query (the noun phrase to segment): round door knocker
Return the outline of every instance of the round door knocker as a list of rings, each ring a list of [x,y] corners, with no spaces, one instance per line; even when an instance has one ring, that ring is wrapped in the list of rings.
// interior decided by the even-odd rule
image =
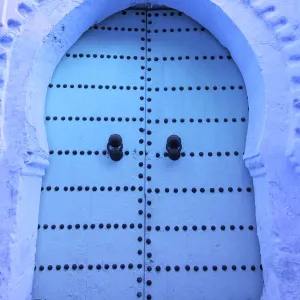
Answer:
[[[111,159],[114,161],[120,161],[123,156],[123,145],[122,138],[120,135],[116,134],[112,134],[109,138],[107,146],[107,150],[109,154]]]
[[[181,152],[182,148],[182,143],[180,137],[179,137],[176,135],[170,135],[167,140],[166,149],[168,153],[169,158],[173,160],[178,160],[180,157]]]

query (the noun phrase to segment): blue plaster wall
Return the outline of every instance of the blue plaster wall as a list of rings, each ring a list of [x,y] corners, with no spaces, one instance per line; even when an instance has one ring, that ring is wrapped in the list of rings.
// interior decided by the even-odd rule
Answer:
[[[245,161],[254,180],[258,233],[260,242],[265,285],[263,299],[300,299],[300,238],[300,195],[298,174],[300,170],[300,115],[298,111],[300,107],[300,4],[298,0],[162,0],[151,3],[164,4],[184,12],[208,28],[231,53],[242,73],[247,89],[250,109]],[[44,125],[44,108],[47,86],[56,66],[63,55],[89,26],[132,4],[130,0],[29,0],[25,2],[17,0],[1,0],[0,5],[0,217],[0,299],[31,299],[31,293],[41,180],[48,163],[48,148]]]

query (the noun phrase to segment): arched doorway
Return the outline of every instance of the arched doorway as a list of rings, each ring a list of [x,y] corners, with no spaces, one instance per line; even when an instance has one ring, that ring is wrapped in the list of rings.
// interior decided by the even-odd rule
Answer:
[[[57,67],[49,86],[46,105],[46,124],[50,153],[50,165],[43,182],[39,221],[35,279],[33,291],[34,298],[59,299],[80,299],[84,296],[88,299],[131,299],[135,297],[146,299],[221,299],[259,299],[262,287],[259,247],[257,238],[252,181],[242,159],[246,139],[248,115],[247,97],[242,77],[227,50],[221,46],[207,30],[178,11],[170,10],[148,11],[127,10],[116,14],[88,30],[68,52]],[[116,162],[109,157],[106,147],[111,134],[120,134],[124,146],[122,159]],[[172,160],[166,151],[167,138],[176,134],[183,142],[179,160]]]

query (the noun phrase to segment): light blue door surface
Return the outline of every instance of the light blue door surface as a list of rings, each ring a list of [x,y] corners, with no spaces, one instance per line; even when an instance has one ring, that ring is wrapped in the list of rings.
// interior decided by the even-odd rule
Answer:
[[[180,300],[259,300],[263,284],[255,217],[254,194],[251,178],[243,162],[248,120],[248,101],[243,79],[229,52],[203,27],[185,15],[175,10],[128,10],[116,14],[89,29],[71,48],[58,65],[48,88],[45,120],[50,152],[50,166],[44,178],[41,194],[35,274],[33,286],[33,299],[46,300],[84,299],[88,300],[135,299]],[[123,144],[123,157],[118,161],[113,161],[106,147],[111,134],[120,134]],[[167,138],[173,134],[181,139],[182,147],[179,159],[173,160],[166,148]]]

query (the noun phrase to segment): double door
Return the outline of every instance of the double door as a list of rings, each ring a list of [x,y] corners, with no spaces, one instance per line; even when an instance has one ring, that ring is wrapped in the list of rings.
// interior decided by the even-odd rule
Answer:
[[[254,196],[252,181],[243,161],[248,119],[248,106],[246,92],[242,77],[229,52],[203,27],[185,15],[175,10],[127,10],[116,14],[87,30],[65,55],[57,67],[48,88],[45,119],[50,153],[50,166],[43,180],[41,195],[33,299],[54,300],[77,299],[111,299],[234,300],[259,299],[262,288],[262,275],[255,217]],[[114,159],[107,140],[114,134],[121,136],[122,142],[118,159]],[[169,136],[175,136],[182,144],[169,145],[173,150],[166,147]]]

